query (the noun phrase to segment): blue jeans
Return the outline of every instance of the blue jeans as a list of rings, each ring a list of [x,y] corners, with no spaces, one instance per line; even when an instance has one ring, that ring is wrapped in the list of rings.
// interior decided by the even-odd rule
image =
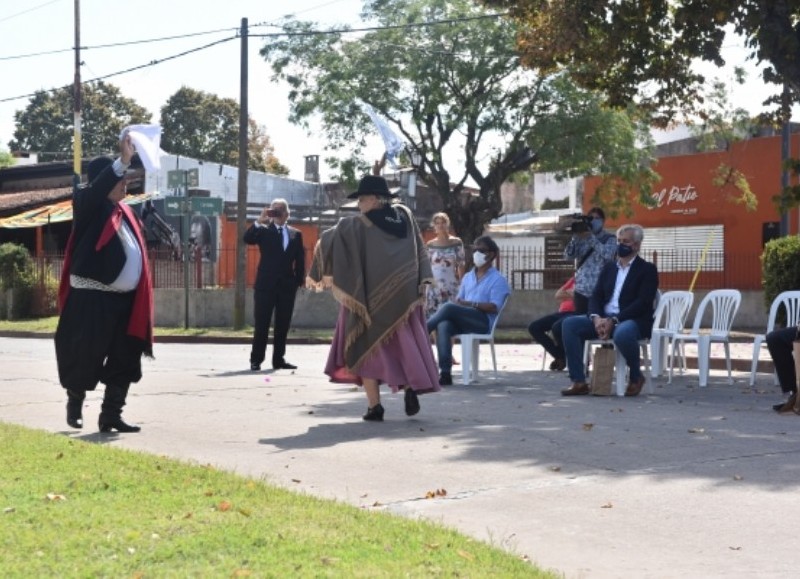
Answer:
[[[455,335],[474,333],[489,333],[489,319],[487,314],[474,308],[458,305],[448,301],[440,307],[427,321],[427,332],[437,331],[436,341],[438,364],[441,372],[451,373],[452,365],[452,339]]]
[[[584,345],[587,340],[598,338],[593,322],[589,317],[580,315],[564,318],[562,329],[563,343],[565,349],[568,372],[572,382],[585,382],[586,378],[583,360]],[[640,333],[637,324],[632,320],[626,320],[617,325],[614,329],[612,337],[614,345],[624,358],[629,369],[629,379],[632,383],[641,377],[639,346]]]

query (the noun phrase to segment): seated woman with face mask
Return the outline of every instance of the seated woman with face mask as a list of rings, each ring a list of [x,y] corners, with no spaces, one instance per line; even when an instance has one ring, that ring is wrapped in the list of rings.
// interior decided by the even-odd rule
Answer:
[[[475,267],[463,277],[456,300],[443,304],[427,321],[427,332],[436,331],[436,344],[440,374],[439,385],[452,385],[452,338],[457,335],[471,333],[488,333],[492,324],[510,291],[509,283],[492,264],[499,254],[499,248],[490,236],[483,236],[476,239],[472,256]]]

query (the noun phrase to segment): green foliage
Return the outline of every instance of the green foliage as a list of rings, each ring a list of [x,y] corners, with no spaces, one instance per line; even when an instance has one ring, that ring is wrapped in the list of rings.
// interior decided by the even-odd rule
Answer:
[[[765,246],[761,257],[765,306],[767,311],[777,295],[784,291],[800,289],[800,236],[785,236],[768,242]],[[782,311],[780,315],[786,315]]]
[[[7,144],[11,150],[32,151],[39,152],[39,161],[70,159],[73,153],[74,122],[72,86],[50,91],[39,91],[30,100],[26,108],[15,112],[14,139]],[[116,86],[100,81],[83,85],[82,94],[82,130],[81,141],[83,156],[88,157],[118,151],[119,134],[124,127],[130,124],[150,122],[151,114],[132,99],[124,97]]]
[[[525,64],[537,70],[550,71],[566,68],[580,85],[603,92],[611,106],[624,107],[634,102],[655,114],[663,126],[678,115],[702,109],[705,79],[692,65],[697,58],[721,66],[725,63],[721,55],[726,31],[732,28],[745,42],[751,59],[767,63],[762,80],[775,85],[775,94],[764,105],[778,105],[772,113],[785,118],[781,95],[785,83],[792,102],[797,102],[800,91],[800,39],[795,30],[800,13],[798,2],[764,2],[760,0],[652,0],[645,2],[622,2],[611,0],[588,2],[553,2],[549,0],[481,0],[484,5],[511,11],[511,16],[521,27],[518,46]]]
[[[12,288],[25,287],[30,287],[32,284],[31,264],[32,265],[30,254],[24,246],[13,243],[4,243],[0,245],[0,289],[5,290]]]
[[[171,96],[161,110],[161,123],[163,131],[161,147],[170,153],[228,165],[238,165],[239,153],[239,124],[240,108],[237,101],[183,86]],[[288,176],[289,170],[274,156],[274,148],[264,126],[257,123],[252,119],[248,119],[248,169]]]
[[[406,141],[408,150],[421,155],[420,178],[439,195],[457,234],[469,244],[502,209],[500,186],[513,175],[531,169],[569,172],[579,165],[596,167],[602,160],[580,156],[602,150],[608,155],[619,143],[601,147],[581,147],[597,109],[591,96],[573,86],[569,78],[538,76],[521,68],[514,48],[518,29],[513,23],[477,7],[471,0],[373,0],[365,2],[362,18],[379,29],[355,36],[341,30],[315,35],[315,24],[288,19],[282,26],[287,35],[270,39],[260,52],[271,65],[275,79],[290,84],[290,121],[324,131],[332,151],[344,151],[352,158],[362,158],[366,135],[376,132],[368,116],[361,110],[360,101],[368,104]],[[468,179],[477,184],[478,195],[469,195],[464,189]],[[459,150],[460,162],[445,161],[446,151]],[[342,163],[342,174],[361,167],[359,162]],[[616,133],[600,131],[593,136],[603,142]]]
[[[4,150],[0,150],[0,168],[9,167],[14,165],[15,163],[13,156],[9,152]]]
[[[31,257],[24,246],[11,243],[0,244],[0,291],[4,292],[3,303],[10,298],[12,305],[9,312],[4,311],[0,312],[3,318],[7,312],[13,320],[29,316],[33,293],[34,282]],[[7,305],[2,308],[2,310],[9,310]]]
[[[541,210],[558,209],[563,209],[569,207],[569,199],[567,198],[559,200],[553,200],[546,198],[542,203],[540,207]]]

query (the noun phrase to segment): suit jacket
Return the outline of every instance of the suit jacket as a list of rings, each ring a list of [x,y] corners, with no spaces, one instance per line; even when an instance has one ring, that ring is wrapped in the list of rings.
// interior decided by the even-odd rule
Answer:
[[[95,280],[107,285],[115,281],[125,265],[126,257],[121,240],[115,234],[100,250],[95,247],[109,218],[116,206],[106,197],[121,179],[109,165],[88,185],[78,188],[73,197],[73,247],[69,273]],[[133,231],[141,227],[138,219],[136,223],[127,223]],[[146,255],[146,248],[142,247],[141,252]]]
[[[644,338],[650,338],[653,324],[654,304],[658,287],[658,275],[656,267],[653,263],[646,261],[637,255],[631,263],[630,270],[621,289],[619,300],[620,313],[616,316],[619,321],[634,320],[639,328],[640,335]],[[596,314],[606,318],[605,306],[612,298],[616,283],[618,269],[616,260],[607,264],[601,271],[597,284],[589,301],[589,315]]]
[[[292,281],[295,289],[301,286],[305,279],[305,252],[301,232],[297,229],[284,224],[288,232],[289,240],[287,247],[283,249],[282,241],[274,225],[259,227],[254,223],[245,231],[244,238],[245,243],[259,246],[260,258],[255,285],[255,290],[268,290]]]

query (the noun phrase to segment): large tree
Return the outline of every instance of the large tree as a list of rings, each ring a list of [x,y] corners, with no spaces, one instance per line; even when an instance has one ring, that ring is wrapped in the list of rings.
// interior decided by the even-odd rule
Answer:
[[[161,143],[162,148],[172,154],[187,156],[217,163],[236,165],[239,157],[238,144],[240,107],[237,101],[183,86],[171,96],[161,110],[161,123],[163,131]],[[283,175],[288,174],[288,169],[280,163],[274,154],[274,149],[264,127],[250,119],[248,123],[248,168]]]
[[[722,50],[727,30],[741,37],[750,51],[750,58],[764,63],[763,80],[776,86],[773,96],[764,103],[770,116],[785,118],[788,112],[784,98],[796,103],[800,90],[800,5],[796,0],[651,0],[638,2],[611,0],[480,0],[484,5],[508,10],[514,21],[520,24],[518,46],[525,64],[538,70],[548,72],[566,67],[582,86],[603,91],[612,105],[625,106],[634,101],[657,113],[657,118],[665,124],[686,110],[702,114],[703,86],[708,80],[693,67],[696,60],[700,59],[723,66]],[[784,84],[789,94],[782,95]]]
[[[69,159],[73,153],[74,109],[73,87],[63,87],[49,91],[38,91],[30,100],[26,108],[15,112],[15,129],[12,140],[7,144],[11,150],[38,152],[40,160]],[[137,123],[146,123],[150,121],[151,114],[133,100],[123,96],[117,86],[100,81],[82,85],[82,152],[88,157],[117,150],[120,131],[127,125]]]
[[[517,31],[514,23],[483,10],[468,0],[366,0],[361,17],[375,26],[372,31],[356,34],[332,30],[321,35],[313,23],[288,20],[283,25],[284,34],[268,40],[261,53],[271,63],[275,78],[290,84],[290,121],[326,133],[329,149],[360,155],[365,145],[365,135],[375,131],[359,103],[367,103],[406,140],[408,153],[420,155],[419,175],[439,194],[457,233],[469,243],[482,232],[487,223],[501,214],[500,185],[515,173],[532,169],[561,171],[629,161],[638,154],[620,136],[636,132],[626,116],[602,111],[595,96],[577,89],[564,75],[538,76],[520,67],[514,46]],[[464,191],[470,181],[478,186],[478,195],[469,195]],[[627,173],[636,172],[640,164],[637,158]]]

